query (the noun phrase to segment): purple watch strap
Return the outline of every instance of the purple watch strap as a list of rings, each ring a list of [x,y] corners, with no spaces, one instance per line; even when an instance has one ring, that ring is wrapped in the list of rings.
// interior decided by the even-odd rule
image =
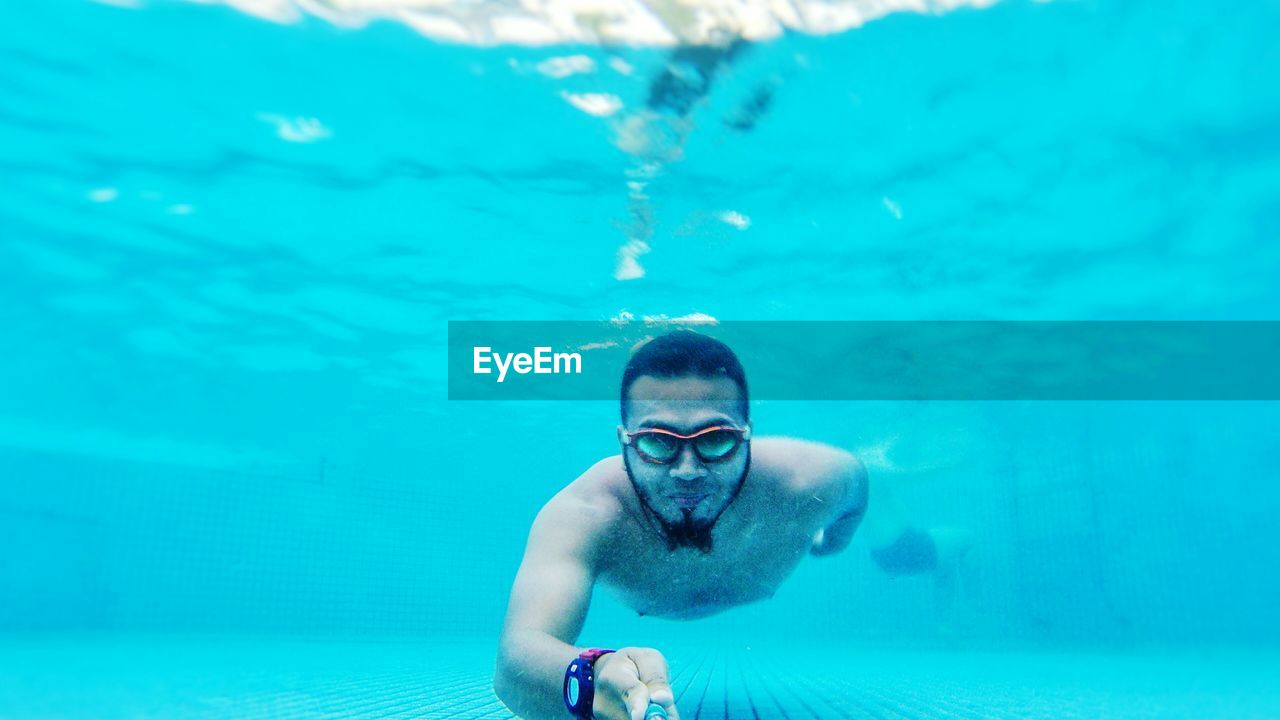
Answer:
[[[593,719],[594,693],[594,664],[601,656],[615,651],[606,649],[592,648],[581,652],[571,663],[566,670],[563,688],[563,697],[566,707],[573,716],[582,720],[589,720]]]

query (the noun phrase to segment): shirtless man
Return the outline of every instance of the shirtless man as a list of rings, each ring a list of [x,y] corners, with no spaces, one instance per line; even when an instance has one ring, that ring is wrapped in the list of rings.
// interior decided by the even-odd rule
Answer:
[[[601,460],[552,498],[536,516],[513,587],[501,639],[494,686],[497,696],[516,714],[530,720],[597,717],[612,720],[643,720],[651,703],[659,705],[675,720],[679,719],[664,657],[653,648],[627,647],[606,654],[576,646],[596,582],[610,585],[640,614],[692,619],[770,597],[806,554],[827,555],[844,549],[860,524],[869,500],[866,469],[851,453],[823,444],[787,438],[756,438],[751,435],[746,381],[739,361],[725,344],[694,332],[678,331],[650,341],[633,355],[623,375],[621,396],[622,424],[616,429],[623,454]],[[872,542],[874,559],[891,572],[916,572],[931,569],[938,558],[928,535],[901,527],[883,542]]]

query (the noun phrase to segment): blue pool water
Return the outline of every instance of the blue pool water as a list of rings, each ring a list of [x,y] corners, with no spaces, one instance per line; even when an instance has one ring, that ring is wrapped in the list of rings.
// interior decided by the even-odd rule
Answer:
[[[386,19],[352,30],[312,17],[281,25],[221,5],[44,0],[0,9],[0,717],[504,717],[487,684],[499,625],[530,520],[545,500],[615,446],[616,404],[446,401],[443,347],[448,319],[598,320],[703,314],[722,320],[881,319],[1280,319],[1280,6],[1273,2],[1009,2],[936,14],[897,13],[836,35],[789,34],[741,53],[682,124],[643,121],[646,98],[670,51],[658,48],[472,46],[429,39]],[[638,617],[606,592],[597,593],[583,643],[668,647],[682,701],[708,717],[1277,717],[1280,667],[1279,408],[1266,402],[765,402],[752,409],[757,433],[808,437],[859,452],[876,482],[895,483],[914,523],[970,531],[974,546],[951,586],[879,572],[859,539],[840,557],[805,561],[773,600],[693,623]],[[798,647],[830,659],[806,675],[791,664]],[[557,57],[561,63],[592,70],[555,78]]]

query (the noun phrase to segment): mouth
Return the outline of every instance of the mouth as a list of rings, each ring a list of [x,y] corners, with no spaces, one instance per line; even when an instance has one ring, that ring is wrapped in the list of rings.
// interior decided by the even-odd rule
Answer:
[[[679,493],[666,496],[679,507],[684,508],[694,508],[709,496],[705,493]]]

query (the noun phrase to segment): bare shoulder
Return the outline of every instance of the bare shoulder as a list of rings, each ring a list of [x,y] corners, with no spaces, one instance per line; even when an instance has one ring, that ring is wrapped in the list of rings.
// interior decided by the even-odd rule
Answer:
[[[784,492],[794,496],[819,499],[825,503],[839,503],[850,490],[850,482],[865,482],[866,471],[862,464],[852,453],[824,443],[782,436],[773,436],[752,439],[752,471],[759,469],[773,478],[776,485]]]
[[[598,462],[550,499],[539,512],[534,522],[533,533],[557,537],[563,544],[580,548],[591,547],[595,541],[612,533],[624,516],[625,495],[617,480],[626,478],[620,456],[615,456]]]

